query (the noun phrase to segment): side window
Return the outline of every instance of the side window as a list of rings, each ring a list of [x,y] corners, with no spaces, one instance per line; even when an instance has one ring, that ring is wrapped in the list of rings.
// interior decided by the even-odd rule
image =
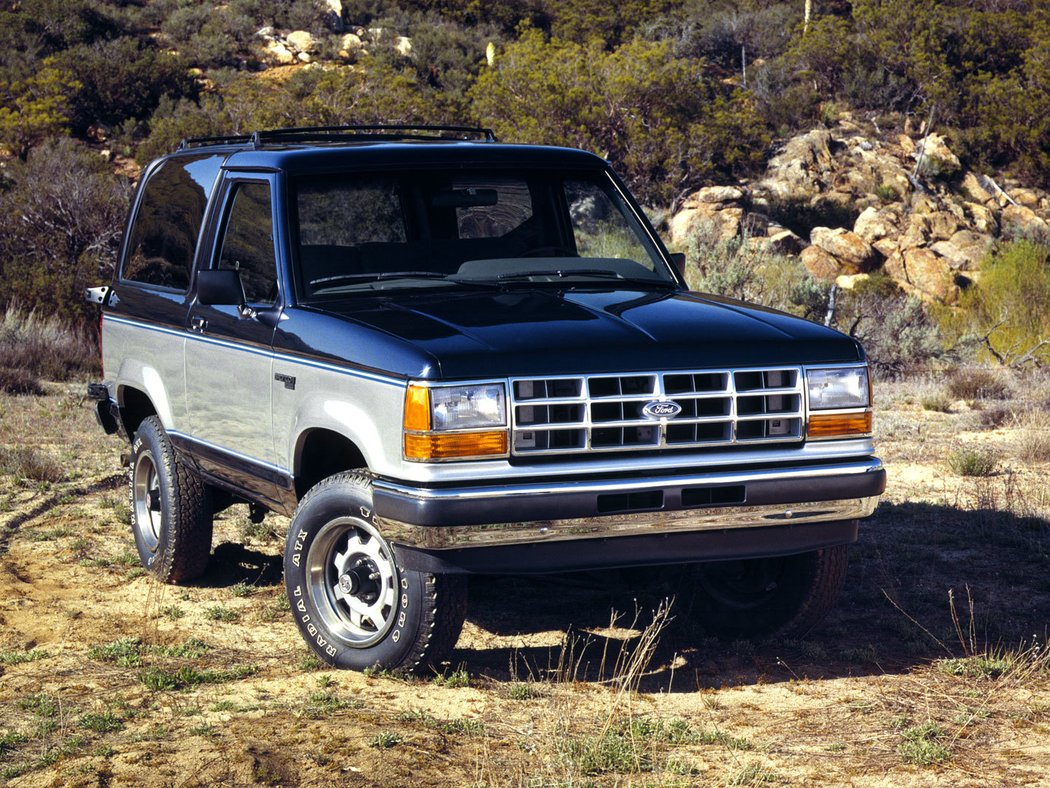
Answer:
[[[277,270],[274,243],[270,191],[268,183],[247,182],[236,185],[230,204],[217,268],[239,271],[247,301],[251,303],[274,304],[277,296]]]
[[[210,191],[218,172],[222,156],[169,159],[153,174],[145,185],[129,240],[122,276],[124,280],[180,290],[188,289],[197,241]]]

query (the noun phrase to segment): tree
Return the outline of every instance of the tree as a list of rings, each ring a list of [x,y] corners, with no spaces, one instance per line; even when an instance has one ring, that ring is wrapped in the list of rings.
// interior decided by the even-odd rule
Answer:
[[[612,159],[642,200],[673,202],[708,180],[724,180],[748,171],[764,158],[770,134],[755,111],[747,95],[706,77],[701,62],[674,56],[670,42],[650,42],[637,39],[609,53],[597,39],[584,44],[554,39],[547,41],[541,31],[529,30],[497,56],[494,67],[483,71],[469,92],[475,114],[507,139],[531,143],[562,144],[589,150]]]
[[[47,59],[36,73],[24,78],[0,77],[0,143],[12,153],[25,161],[32,147],[47,137],[67,133],[72,115],[70,99],[71,95],[80,88],[80,84],[68,72],[56,67],[53,60]]]
[[[128,205],[131,185],[113,174],[103,159],[68,138],[48,141],[31,150],[26,162],[8,168],[6,189],[0,191],[0,277],[5,283],[1,307],[14,301],[28,309],[39,308],[87,317],[89,313],[80,294],[85,286],[110,281]]]

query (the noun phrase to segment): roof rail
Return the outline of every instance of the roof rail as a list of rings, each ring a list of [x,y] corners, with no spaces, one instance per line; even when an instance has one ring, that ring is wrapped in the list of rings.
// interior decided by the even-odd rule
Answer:
[[[248,145],[251,141],[251,135],[227,135],[225,136],[204,137],[190,138],[183,138],[177,147],[177,151],[200,147],[226,145]]]
[[[463,140],[476,139],[492,142],[498,141],[491,128],[451,125],[407,124],[377,124],[373,125],[352,125],[304,127],[258,131],[249,134],[182,139],[178,147],[179,151],[197,147],[237,145],[259,148],[271,144],[302,142],[337,142],[371,140],[385,140],[389,141],[451,139]]]

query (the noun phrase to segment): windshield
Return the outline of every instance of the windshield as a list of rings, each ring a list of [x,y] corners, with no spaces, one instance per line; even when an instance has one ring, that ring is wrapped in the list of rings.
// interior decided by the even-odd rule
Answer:
[[[306,302],[353,293],[402,288],[556,286],[565,287],[676,286],[673,278],[633,211],[604,173],[502,173],[461,170],[387,174],[302,176],[293,180],[301,298]]]

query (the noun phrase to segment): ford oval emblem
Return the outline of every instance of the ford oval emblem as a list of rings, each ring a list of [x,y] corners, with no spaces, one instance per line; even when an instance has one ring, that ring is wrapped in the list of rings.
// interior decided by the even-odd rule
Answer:
[[[674,418],[682,412],[682,407],[673,401],[666,400],[650,401],[642,407],[642,411],[643,415],[650,419],[657,420],[666,418],[669,419]]]

